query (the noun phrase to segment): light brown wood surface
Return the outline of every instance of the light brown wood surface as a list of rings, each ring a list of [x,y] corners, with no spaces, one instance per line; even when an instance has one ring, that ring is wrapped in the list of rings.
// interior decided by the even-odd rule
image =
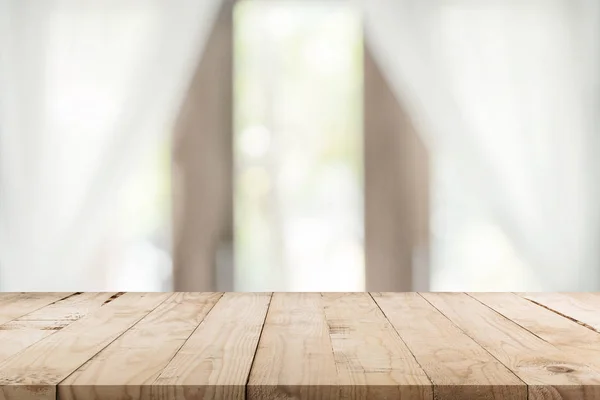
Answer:
[[[56,386],[86,362],[165,300],[171,294],[155,293],[128,293],[111,302],[97,311],[87,315],[75,323],[68,326],[29,347],[0,364],[0,399],[5,400],[38,399],[56,400]]]
[[[432,397],[431,382],[404,342],[399,336],[368,293],[323,293],[326,319],[332,343],[332,348],[339,376],[340,394],[342,398],[362,399],[381,398],[428,399]]]
[[[528,396],[529,400],[540,399],[575,399],[600,398],[600,373],[582,362],[580,358],[570,353],[562,351],[546,341],[535,335],[465,293],[423,293],[426,299],[494,357],[504,364],[528,386]]]
[[[0,324],[6,323],[35,311],[67,297],[71,295],[71,293],[20,293],[16,294],[12,293],[4,293],[0,298]]]
[[[600,332],[600,314],[598,311],[597,305],[600,300],[600,293],[558,293],[554,294],[540,293],[523,293],[523,297],[535,302],[540,305],[580,323]]]
[[[97,309],[111,299],[112,293],[76,293],[74,294],[35,294],[34,297],[17,296],[15,302],[2,304],[0,299],[0,314],[5,309],[7,315],[17,315],[37,307],[41,304],[45,306],[0,325],[0,362],[21,351],[42,339],[65,327]],[[59,299],[51,304],[47,302]],[[21,311],[15,313],[16,309]],[[38,298],[40,302],[36,303]]]
[[[545,308],[539,306],[532,302],[511,293],[471,293],[470,295],[537,336],[562,350],[575,355],[589,364],[593,364],[596,370],[600,370],[600,335],[595,331],[579,324],[572,320]]]
[[[59,384],[59,395],[61,399],[109,399],[138,398],[146,396],[151,384],[155,381],[174,355],[184,344],[222,295],[218,293],[176,293],[151,312],[138,323]]]
[[[152,398],[161,400],[166,399],[244,399],[246,385],[271,298],[271,294],[261,293],[226,293],[215,306],[161,373],[152,386]]]
[[[439,398],[497,399],[527,399],[527,387],[517,376],[462,331],[438,310],[417,293],[372,293],[373,297],[399,334],[411,349],[417,361],[431,379]]]
[[[0,294],[0,400],[41,399],[79,400],[104,399],[108,400],[273,399],[433,399],[451,400],[600,399],[600,333],[595,329],[600,311],[600,297],[596,294],[448,293],[21,293]]]
[[[337,374],[333,352],[324,311],[322,298],[319,293],[275,293],[272,298],[248,383],[248,399],[278,398],[326,399],[336,398]]]

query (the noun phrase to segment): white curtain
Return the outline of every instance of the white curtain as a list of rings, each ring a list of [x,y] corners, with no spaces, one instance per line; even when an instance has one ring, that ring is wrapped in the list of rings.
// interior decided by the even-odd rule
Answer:
[[[364,0],[366,36],[370,48],[398,98],[407,109],[431,150],[433,162],[433,262],[434,290],[600,290],[600,175],[600,101],[600,3],[596,0],[428,0]],[[518,262],[489,262],[498,255],[485,250],[478,234],[467,240],[462,237],[461,229],[470,224],[481,225],[482,221],[496,229],[494,237],[506,239]],[[457,255],[459,246],[466,247],[461,256]]]
[[[100,257],[102,243],[110,233],[108,224],[126,179],[145,151],[162,136],[168,135],[219,7],[220,0],[107,0],[103,1],[59,0],[30,1],[0,0],[0,291],[82,291],[105,290],[102,272],[106,267]]]

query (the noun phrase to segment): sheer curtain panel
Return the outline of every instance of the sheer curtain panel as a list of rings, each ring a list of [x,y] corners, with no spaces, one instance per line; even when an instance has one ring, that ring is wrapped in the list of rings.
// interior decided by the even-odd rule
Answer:
[[[433,239],[432,290],[600,290],[599,159],[600,3],[593,0],[494,0],[484,1],[462,0],[363,0],[367,41],[396,95],[409,111],[430,149],[433,161]],[[491,262],[498,254],[488,251],[482,238],[487,235],[511,250],[511,261]],[[471,239],[464,239],[462,232],[470,232]]]
[[[89,291],[106,290],[103,273],[106,266],[102,257],[102,246],[110,236],[110,224],[122,188],[144,152],[163,136],[169,134],[221,0],[144,0],[112,0],[100,1],[56,0],[38,1],[0,0],[0,291]]]

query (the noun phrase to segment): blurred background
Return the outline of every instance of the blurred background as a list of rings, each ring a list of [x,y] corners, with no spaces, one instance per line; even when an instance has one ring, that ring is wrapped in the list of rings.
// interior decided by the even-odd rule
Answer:
[[[593,0],[367,0],[164,0],[83,2],[74,0],[35,2],[0,0],[0,291],[599,291],[600,283],[600,2]]]

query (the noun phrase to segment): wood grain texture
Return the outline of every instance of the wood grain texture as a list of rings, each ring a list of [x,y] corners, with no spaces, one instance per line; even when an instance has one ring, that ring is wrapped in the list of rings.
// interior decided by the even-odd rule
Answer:
[[[13,298],[17,297],[17,296],[26,294],[27,293],[17,292],[4,292],[0,293],[0,308],[6,304],[7,304],[11,303]]]
[[[67,297],[73,293],[10,293],[0,297],[0,325],[23,316],[43,307]]]
[[[470,399],[474,400],[493,399],[527,399],[527,387],[521,380],[468,336],[417,293],[371,293],[374,299],[405,342],[435,386],[433,388],[436,399]]]
[[[248,382],[247,399],[334,399],[338,398],[337,387],[337,372],[323,307],[322,296],[318,293],[275,293],[273,295]]]
[[[271,298],[271,293],[225,293],[152,385],[152,398],[157,400],[222,399],[243,399],[245,395],[245,387]]]
[[[600,332],[600,293],[521,293],[522,296],[560,314]]]
[[[110,301],[115,294],[114,292],[105,292],[95,293],[91,292],[89,293],[76,293],[54,303],[27,314],[20,318],[21,320],[48,321],[60,321],[64,320],[75,321],[87,315],[92,311],[101,307],[105,302]]]
[[[433,399],[431,382],[410,351],[368,293],[323,293],[323,298],[326,320],[338,374],[339,391],[341,399],[401,398],[406,399]]]
[[[598,294],[428,293],[97,293],[0,293],[0,314],[6,322],[0,324],[0,400],[79,400],[314,399],[395,399],[475,400],[600,399],[600,335],[594,327]]]
[[[532,400],[537,399],[600,399],[600,375],[574,355],[562,351],[464,293],[422,293],[426,299],[492,355],[505,365],[522,380],[528,384],[528,398]]]
[[[67,326],[76,320],[94,311],[103,305],[103,301],[110,298],[111,294],[87,293],[80,296],[77,294],[68,296],[64,298],[4,324],[0,325],[0,358],[0,362],[5,360],[44,338],[53,334]],[[30,305],[29,301],[24,301]]]
[[[59,385],[59,399],[64,400],[84,400],[151,399],[150,386],[158,377],[161,372],[205,317],[222,295],[221,293],[176,293],[151,312],[133,327],[73,373]]]
[[[469,293],[469,295],[546,341],[564,351],[577,356],[581,360],[600,372],[600,334],[595,331],[581,325],[575,321],[560,315],[512,293]]]
[[[16,400],[39,399],[56,400],[56,385],[165,300],[172,294],[154,293],[128,293],[87,316],[27,348],[16,357],[10,358],[0,365],[0,400]]]
[[[69,324],[71,321],[22,321],[17,319],[0,326],[0,363],[17,354],[33,344],[55,333]]]

